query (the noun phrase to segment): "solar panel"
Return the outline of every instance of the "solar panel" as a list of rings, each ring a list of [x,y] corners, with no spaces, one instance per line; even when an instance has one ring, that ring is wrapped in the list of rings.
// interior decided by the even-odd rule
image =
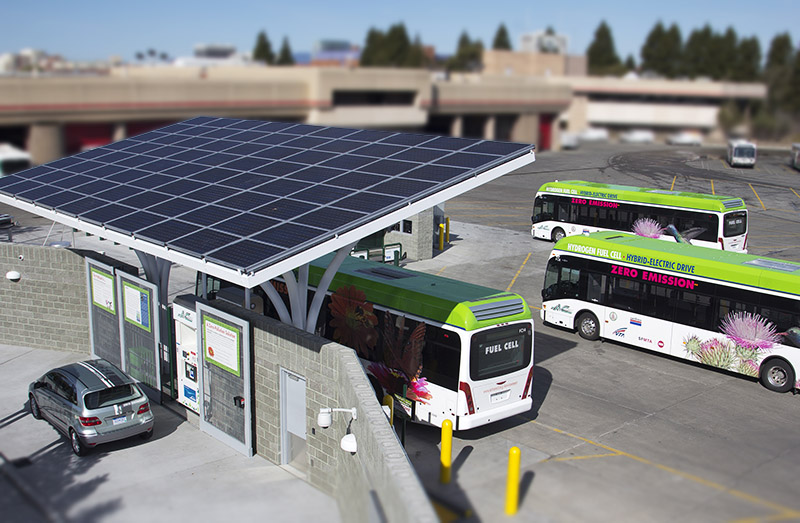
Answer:
[[[532,151],[531,145],[377,130],[348,129],[287,122],[269,122],[210,117],[197,117],[0,178],[0,201],[12,203],[25,201],[59,215],[73,216],[88,227],[97,223],[133,238],[135,249],[148,243],[177,250],[194,259],[209,261],[250,275],[352,231],[375,232],[369,227],[384,216],[396,217],[415,202],[428,202],[429,195],[467,181]]]

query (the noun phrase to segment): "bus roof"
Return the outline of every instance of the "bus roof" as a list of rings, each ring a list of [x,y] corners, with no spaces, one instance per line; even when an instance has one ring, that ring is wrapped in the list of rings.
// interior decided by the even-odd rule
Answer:
[[[350,284],[365,292],[367,301],[383,307],[404,311],[417,316],[448,324],[467,330],[472,330],[497,323],[500,317],[504,322],[531,318],[531,312],[524,299],[517,294],[493,289],[438,276],[413,271],[399,267],[347,256],[329,287],[333,291]],[[309,264],[309,284],[317,286],[333,254],[319,258]]]
[[[606,199],[631,202],[654,204],[678,208],[686,208],[722,212],[733,210],[744,210],[746,207],[743,199],[728,196],[666,190],[600,183],[576,180],[550,182],[543,184],[538,191],[543,192],[578,197]]]
[[[605,231],[582,236],[572,236],[562,239],[554,246],[554,250],[583,254],[598,258],[629,263],[685,276],[694,276],[800,296],[800,263],[729,251],[716,250],[682,243],[674,243],[613,231]]]

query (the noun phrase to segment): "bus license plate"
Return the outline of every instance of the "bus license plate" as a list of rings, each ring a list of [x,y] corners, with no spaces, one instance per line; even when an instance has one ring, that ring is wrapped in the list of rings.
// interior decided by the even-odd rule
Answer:
[[[126,416],[121,416],[119,417],[113,418],[112,422],[114,426],[115,425],[118,425],[124,423],[126,420]]]
[[[506,391],[499,392],[491,395],[491,403],[498,403],[504,401],[508,399],[510,395],[510,391],[506,389]]]

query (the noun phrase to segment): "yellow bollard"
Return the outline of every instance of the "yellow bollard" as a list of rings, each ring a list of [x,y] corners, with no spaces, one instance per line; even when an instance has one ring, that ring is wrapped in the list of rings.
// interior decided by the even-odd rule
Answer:
[[[389,421],[393,427],[394,415],[394,401],[393,397],[389,394],[385,394],[383,398],[382,405],[389,406],[390,410]]]
[[[446,219],[446,241],[449,246],[450,240],[450,219],[448,216]]]
[[[439,224],[439,249],[441,252],[444,248],[444,224]]]
[[[505,508],[506,515],[514,515],[518,511],[520,478],[520,449],[514,445],[509,451],[507,486]]]
[[[445,419],[442,425],[440,468],[440,483],[445,484],[449,484],[451,479],[452,449],[452,437],[453,425],[451,420]]]

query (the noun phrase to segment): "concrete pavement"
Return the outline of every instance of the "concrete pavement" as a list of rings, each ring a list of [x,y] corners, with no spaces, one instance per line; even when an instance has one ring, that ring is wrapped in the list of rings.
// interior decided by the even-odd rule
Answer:
[[[340,520],[336,501],[286,470],[260,457],[247,458],[206,434],[172,410],[159,405],[152,405],[156,420],[153,438],[147,442],[134,438],[97,447],[82,459],[73,455],[67,440],[45,420],[34,420],[27,409],[27,385],[53,367],[87,358],[89,355],[0,345],[0,451],[5,459],[0,459],[0,518],[6,523],[136,521],[248,521],[261,520],[279,522],[322,520],[335,523]]]

